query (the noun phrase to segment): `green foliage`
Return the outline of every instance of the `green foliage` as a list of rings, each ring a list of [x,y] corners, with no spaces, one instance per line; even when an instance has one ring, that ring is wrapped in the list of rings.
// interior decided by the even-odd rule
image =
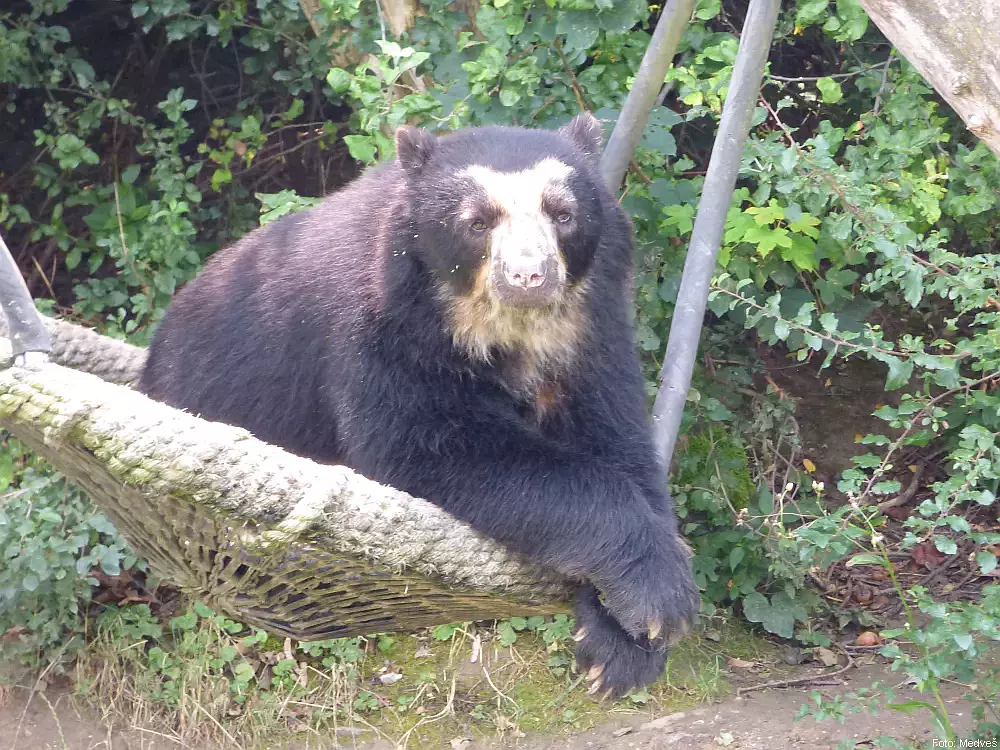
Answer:
[[[238,705],[246,701],[251,684],[255,679],[254,667],[241,655],[241,649],[257,645],[267,638],[260,630],[236,640],[236,636],[245,630],[245,626],[213,613],[211,609],[197,602],[191,610],[180,616],[172,618],[169,623],[170,640],[161,642],[164,633],[145,605],[117,611],[109,610],[99,621],[98,628],[109,628],[109,641],[121,641],[121,635],[129,635],[147,644],[144,654],[150,675],[157,682],[149,697],[169,707],[176,707],[187,698],[191,679],[217,678],[227,685],[233,701]],[[275,665],[275,672],[279,679],[288,677],[280,668],[282,661]]]
[[[198,601],[181,614],[163,622],[145,605],[108,608],[95,622],[92,647],[82,654],[76,673],[80,689],[95,703],[103,705],[113,695],[125,696],[132,710],[142,709],[148,722],[159,719],[166,730],[179,720],[204,737],[202,726],[212,726],[225,736],[242,733],[267,736],[280,729],[299,726],[295,711],[288,708],[290,700],[308,702],[312,707],[305,719],[324,729],[351,718],[350,707],[366,694],[358,692],[358,670],[366,657],[359,638],[292,645],[219,615]]]
[[[674,496],[682,531],[692,543],[695,553],[693,564],[696,582],[706,599],[714,604],[728,605],[742,594],[752,593],[767,577],[768,567],[763,548],[755,541],[753,529],[734,526],[733,519],[755,501],[756,489],[750,476],[745,449],[721,424],[710,425],[689,438],[685,451],[678,457]],[[707,410],[725,408],[706,400]]]
[[[94,510],[87,497],[78,489],[39,461],[13,438],[6,437],[0,453],[0,486],[3,492],[0,513],[0,632],[5,634],[4,655],[34,665],[55,661],[59,666],[83,645],[82,614],[92,586],[98,584],[92,573],[99,570],[110,576],[136,566],[136,560],[107,518]]]
[[[802,706],[798,718],[811,715],[818,720],[836,717],[842,724],[849,714],[864,710],[874,715],[883,707],[905,713],[925,712],[929,714],[936,738],[949,742],[995,742],[1000,733],[1000,717],[997,713],[996,697],[1000,689],[1000,674],[995,668],[984,672],[976,664],[986,652],[990,641],[1000,642],[1000,586],[994,584],[984,588],[982,598],[978,603],[960,602],[945,603],[933,600],[922,586],[913,587],[908,593],[916,607],[926,616],[926,622],[918,627],[911,605],[906,606],[908,625],[883,632],[882,637],[892,640],[879,651],[893,661],[893,669],[904,672],[917,689],[932,696],[929,701],[913,700],[898,703],[894,690],[880,688],[879,684],[832,700],[826,699],[816,692],[811,693],[811,702]],[[973,729],[964,736],[959,736],[953,727],[947,705],[941,695],[940,688],[944,681],[952,681],[968,686],[963,698],[972,704]],[[910,643],[915,649],[902,650],[896,639]]]

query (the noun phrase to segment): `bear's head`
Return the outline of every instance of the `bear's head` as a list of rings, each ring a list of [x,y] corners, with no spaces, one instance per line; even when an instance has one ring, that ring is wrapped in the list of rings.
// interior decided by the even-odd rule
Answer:
[[[591,115],[582,114],[557,131],[507,127],[470,128],[439,136],[411,127],[402,127],[396,133],[397,161],[405,177],[409,216],[415,234],[412,246],[435,281],[440,295],[451,314],[455,341],[486,361],[497,348],[520,351],[541,365],[545,359],[560,358],[575,348],[582,324],[580,305],[601,239],[608,207],[614,204],[600,177],[597,163],[602,141],[601,124]]]

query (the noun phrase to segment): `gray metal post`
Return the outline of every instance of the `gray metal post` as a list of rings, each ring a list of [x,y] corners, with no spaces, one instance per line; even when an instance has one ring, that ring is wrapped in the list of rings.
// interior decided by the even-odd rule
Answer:
[[[617,192],[644,130],[650,113],[663,86],[665,76],[671,64],[678,44],[693,12],[695,0],[670,0],[662,12],[624,105],[602,155],[600,166],[605,183],[613,192]]]
[[[51,350],[51,340],[42,320],[34,305],[29,291],[12,255],[0,236],[0,306],[7,319],[8,331],[15,359],[19,363],[42,360]]]
[[[744,149],[780,7],[780,0],[751,0],[741,37],[739,48],[718,131],[714,144],[688,251],[660,376],[660,383],[653,410],[654,440],[664,465],[669,467],[677,439],[696,358],[710,286]]]

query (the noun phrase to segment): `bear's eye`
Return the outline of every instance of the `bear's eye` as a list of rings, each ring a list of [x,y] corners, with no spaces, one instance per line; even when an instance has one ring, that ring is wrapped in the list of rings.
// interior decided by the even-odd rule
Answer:
[[[568,212],[561,212],[556,216],[557,221],[561,224],[565,224],[569,223],[572,219],[572,215]]]
[[[481,219],[477,219],[471,223],[471,228],[473,231],[480,232],[484,231],[488,227],[485,221]]]

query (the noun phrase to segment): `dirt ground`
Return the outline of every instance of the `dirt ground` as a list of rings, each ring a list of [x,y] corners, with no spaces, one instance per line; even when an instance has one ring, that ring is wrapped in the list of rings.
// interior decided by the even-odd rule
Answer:
[[[850,457],[867,452],[867,448],[856,443],[856,436],[869,433],[896,434],[885,422],[872,414],[880,404],[899,406],[899,391],[889,392],[884,389],[885,369],[880,363],[857,359],[848,363],[838,362],[826,370],[819,370],[820,358],[800,363],[784,355],[782,350],[761,346],[760,355],[767,369],[771,384],[796,400],[796,420],[799,427],[803,454],[817,465],[817,479],[825,481],[832,490],[838,474],[853,465]],[[764,392],[768,384],[761,376],[755,384],[757,391]]]
[[[819,722],[810,717],[797,721],[795,717],[801,706],[810,700],[809,691],[816,690],[828,698],[871,685],[875,680],[894,687],[901,683],[901,675],[891,672],[884,663],[856,668],[837,680],[840,684],[826,684],[756,692],[675,715],[620,723],[616,726],[605,726],[573,737],[541,739],[521,746],[533,750],[655,750],[663,748],[678,750],[718,750],[725,747],[743,750],[833,749],[843,740],[850,740],[852,748],[868,748],[880,734],[922,749],[932,747],[933,736],[926,716],[914,716],[884,709],[876,717],[866,713],[851,714],[842,725],[835,720]],[[945,695],[956,731],[961,735],[968,731],[971,707],[960,699],[961,691],[953,690]],[[897,701],[928,698],[902,685],[897,691]],[[469,750],[478,750],[488,745],[476,745]],[[631,731],[621,734],[628,727]]]
[[[814,719],[794,720],[800,706],[809,699],[810,688],[831,697],[871,685],[876,680],[891,686],[900,685],[902,677],[880,662],[860,666],[840,676],[811,686],[755,692],[667,717],[639,713],[609,714],[609,722],[589,731],[561,735],[473,741],[456,736],[448,745],[457,750],[485,750],[489,748],[521,748],[525,750],[652,750],[662,748],[681,750],[718,750],[721,746],[743,750],[779,750],[783,748],[834,748],[843,739],[853,740],[851,747],[866,748],[880,733],[925,749],[932,746],[929,721],[922,715],[911,716],[887,710],[874,717],[867,714],[852,714],[843,725],[831,720],[818,724]],[[26,708],[26,691],[9,692],[0,709],[0,750],[177,750],[177,742],[138,728],[112,728],[95,713],[79,707],[65,688],[51,688],[34,696]],[[360,750],[395,750],[392,741],[371,739],[373,734],[352,729],[346,736],[319,738],[286,746],[283,750],[318,750],[330,748],[356,748]],[[960,689],[945,690],[945,699],[960,735],[967,729],[970,708],[959,699]],[[898,700],[918,699],[920,695],[902,686],[898,688]],[[801,667],[792,677],[821,673],[816,667]],[[227,747],[240,748],[235,742]]]

